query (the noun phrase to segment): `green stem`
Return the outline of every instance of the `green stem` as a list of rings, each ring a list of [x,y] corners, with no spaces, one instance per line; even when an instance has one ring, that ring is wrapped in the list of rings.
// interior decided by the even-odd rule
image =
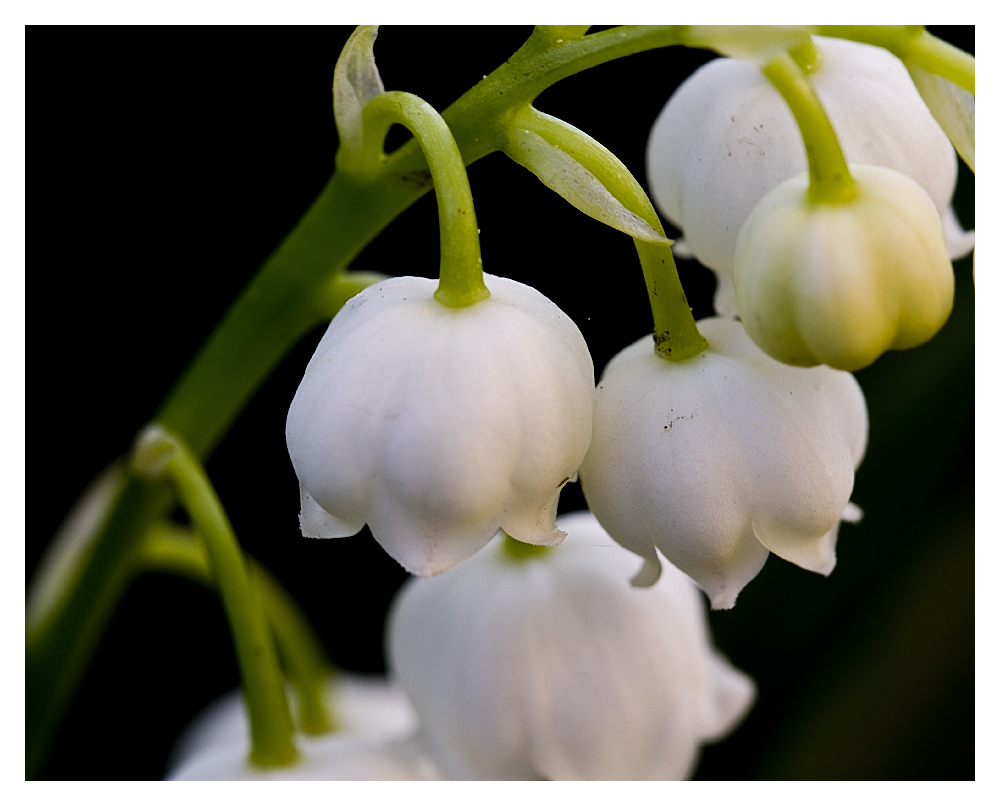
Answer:
[[[234,641],[250,718],[251,749],[250,762],[263,767],[293,764],[299,757],[292,740],[294,729],[275,650],[258,593],[250,581],[243,555],[224,510],[201,465],[187,447],[159,425],[153,424],[140,433],[133,457],[133,468],[144,475],[168,480],[204,540],[214,577],[217,582]]]
[[[427,161],[437,198],[441,243],[440,282],[434,297],[442,304],[454,308],[466,307],[489,297],[489,292],[484,282],[478,230],[470,187],[461,154],[450,131],[439,113],[417,96],[402,92],[384,92],[370,101],[363,110],[364,143],[361,163],[364,173],[375,173],[385,165],[387,158],[382,149],[386,134],[393,124],[401,124],[412,132]]]
[[[703,352],[708,346],[698,329],[679,278],[669,242],[655,243],[633,238],[643,271],[654,322],[654,341],[658,356],[673,361],[687,360]],[[530,105],[525,105],[515,116],[512,125],[533,131],[574,158],[600,181],[609,192],[627,209],[644,220],[659,234],[666,236],[654,207],[643,189],[627,168],[614,154],[593,138],[565,122],[540,112]]]
[[[249,564],[252,577],[264,601],[268,620],[274,632],[278,651],[299,700],[299,727],[305,734],[318,735],[338,730],[336,715],[326,707],[323,694],[326,683],[335,673],[318,638],[306,618],[290,595],[262,564],[250,558]]]
[[[290,595],[262,564],[251,557],[247,557],[250,575],[263,603],[268,622],[273,632],[279,656],[298,697],[299,703],[299,727],[305,733],[316,735],[336,730],[336,718],[328,710],[324,701],[323,692],[326,682],[336,672],[310,624]],[[180,575],[213,589],[215,585],[204,542],[199,540],[186,528],[164,521],[153,524],[143,537],[137,553],[136,570],[164,572]]]
[[[833,127],[806,74],[790,55],[783,53],[770,60],[762,69],[764,74],[783,97],[791,110],[802,135],[809,169],[810,181],[808,195],[810,202],[831,204],[846,203],[856,198],[857,191]]]
[[[975,57],[943,41],[926,31],[923,26],[815,26],[811,28],[816,34],[852,40],[885,48],[905,63],[914,64],[951,81],[974,95],[975,91]]]
[[[337,171],[312,205],[241,293],[166,397],[155,418],[182,439],[200,459],[208,456],[263,381],[304,334],[330,316],[328,285],[377,234],[428,190],[426,162],[418,144],[412,140],[390,155],[376,178],[363,182]],[[25,651],[26,773],[29,778],[41,767],[47,745],[117,600],[112,593],[122,576],[128,553],[148,525],[167,511],[172,501],[165,485],[129,476],[110,515],[44,632],[27,635]],[[605,31],[556,45],[546,34],[533,35],[511,58],[442,113],[467,165],[502,147],[511,115],[550,86],[578,72],[627,55],[679,43],[679,26],[637,26]]]
[[[592,26],[586,25],[539,25],[535,26],[533,35],[539,38],[547,38],[552,44],[557,45],[583,37]]]
[[[951,81],[975,96],[975,57],[941,40],[924,30],[912,40],[910,50],[902,60],[907,63],[916,65]]]
[[[309,210],[247,286],[168,395],[154,418],[170,431],[183,437],[193,452],[202,459],[208,455],[267,376],[295,343],[315,326],[331,318],[328,289],[335,276],[385,226],[425,192],[412,182],[400,181],[397,176],[382,175],[364,184],[336,172]]]

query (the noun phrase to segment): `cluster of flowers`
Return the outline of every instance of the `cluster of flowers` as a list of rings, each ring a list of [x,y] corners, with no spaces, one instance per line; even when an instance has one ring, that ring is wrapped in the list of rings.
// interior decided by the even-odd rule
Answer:
[[[744,717],[754,698],[754,683],[712,649],[700,586],[715,608],[729,608],[772,553],[814,572],[833,571],[838,524],[861,517],[849,499],[867,440],[867,411],[861,390],[849,371],[865,366],[885,351],[922,344],[940,328],[952,308],[951,260],[972,247],[948,208],[956,179],[956,154],[899,60],[878,47],[816,38],[819,59],[811,78],[839,137],[857,187],[854,199],[834,205],[810,202],[802,138],[786,104],[753,63],[721,58],[701,69],[678,90],[653,127],[648,154],[652,194],[663,213],[684,231],[686,249],[718,275],[717,316],[698,323],[708,349],[686,361],[663,360],[649,335],[613,358],[595,389],[592,360],[580,330],[556,305],[528,286],[487,274],[488,298],[462,309],[438,304],[431,280],[403,276],[374,285],[353,298],[334,319],[309,364],[288,413],[286,442],[301,486],[301,529],[309,537],[353,536],[366,524],[386,551],[414,575],[396,600],[389,625],[389,665],[416,712],[391,688],[384,693],[402,709],[389,730],[359,731],[325,762],[267,775],[422,778],[683,778],[691,773],[700,744],[724,736]],[[179,778],[260,775],[246,766],[245,733],[220,767],[207,761],[220,742],[200,741],[174,771]],[[555,520],[560,490],[578,474],[591,511]],[[326,742],[305,749],[307,758],[324,757]]]

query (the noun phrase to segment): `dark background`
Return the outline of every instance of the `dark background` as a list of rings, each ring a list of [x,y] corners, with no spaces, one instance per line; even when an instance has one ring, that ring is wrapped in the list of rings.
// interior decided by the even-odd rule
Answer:
[[[329,94],[333,67],[350,28],[122,29],[34,29],[29,37],[32,84],[29,255],[34,311],[29,329],[32,359],[26,578],[82,487],[127,447],[228,305],[320,190],[333,168],[337,141]],[[853,498],[867,513],[862,525],[842,527],[837,569],[827,580],[772,557],[732,610],[710,616],[718,645],[759,683],[761,698],[748,719],[729,740],[705,750],[698,778],[893,778],[962,779],[974,777],[974,359],[971,260],[956,264],[956,310],[941,335],[917,350],[886,356],[859,376],[871,410],[871,440]],[[238,683],[232,645],[215,596],[186,581],[150,574],[127,591],[56,737],[43,778],[158,779],[174,739],[203,706]],[[390,597],[407,576],[366,533],[342,540],[310,541],[299,535],[297,486],[282,434],[287,406],[322,330],[306,337],[269,379],[208,462],[208,469],[243,544],[284,582],[311,618],[335,663],[348,670],[383,672],[382,627]],[[575,318],[590,346],[598,374],[617,351],[652,329],[642,278],[631,240],[584,217],[499,153],[470,167],[486,271],[533,283]],[[653,120],[677,84],[712,54],[675,48],[632,56],[567,79],[541,96],[536,106],[592,134],[620,157],[644,185],[644,142]],[[386,88],[414,91],[440,110],[514,52],[530,28],[385,28],[378,36],[376,55]],[[439,259],[436,209],[432,193],[405,213],[355,261],[352,268],[433,276]],[[712,275],[692,261],[679,264],[697,317],[711,313]],[[974,226],[974,181],[963,165],[956,205],[964,224]],[[974,53],[974,27],[934,31]],[[585,507],[576,484],[564,491],[561,512]]]

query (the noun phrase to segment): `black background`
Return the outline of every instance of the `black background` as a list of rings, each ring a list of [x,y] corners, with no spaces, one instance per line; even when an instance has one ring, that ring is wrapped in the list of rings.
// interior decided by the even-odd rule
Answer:
[[[28,496],[27,575],[83,486],[123,452],[235,296],[314,198],[332,171],[337,141],[329,94],[333,67],[350,28],[142,29],[32,29],[29,38],[30,97],[29,274],[31,284]],[[774,558],[741,595],[739,607],[710,617],[719,646],[761,687],[757,708],[732,738],[705,751],[698,778],[972,778],[974,745],[973,338],[971,263],[957,263],[957,309],[943,332],[924,348],[887,356],[859,375],[870,406],[872,437],[853,497],[867,513],[861,527],[843,527],[835,574],[825,580]],[[43,778],[158,779],[176,735],[210,700],[239,682],[228,630],[215,596],[186,581],[151,574],[136,581],[125,595],[54,741]],[[298,492],[283,440],[285,412],[321,330],[295,348],[240,417],[206,465],[242,542],[285,583],[315,624],[335,664],[354,671],[383,671],[382,628],[388,602],[406,575],[367,534],[330,541],[305,540],[297,531]],[[470,167],[486,271],[532,283],[567,311],[587,338],[598,374],[617,351],[652,329],[642,278],[630,239],[584,217],[499,153]],[[618,155],[644,185],[644,142],[654,118],[677,84],[711,54],[675,48],[632,56],[567,79],[538,98],[537,107],[590,133]],[[530,28],[414,28],[385,26],[374,51],[386,88],[413,91],[441,110],[515,51]],[[353,268],[433,276],[439,260],[436,207],[431,193],[402,215],[353,263]],[[711,313],[712,275],[693,262],[680,262],[696,317]],[[974,225],[974,181],[963,165],[956,207],[967,226]],[[935,31],[974,53],[974,28]],[[585,507],[576,484],[564,491],[561,512]]]

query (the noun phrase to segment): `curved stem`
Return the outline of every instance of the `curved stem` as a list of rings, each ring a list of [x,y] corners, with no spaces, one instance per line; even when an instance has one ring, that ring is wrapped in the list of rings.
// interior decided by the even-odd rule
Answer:
[[[335,714],[330,713],[323,698],[325,682],[336,673],[311,625],[290,595],[262,564],[248,556],[247,561],[252,581],[260,595],[268,622],[272,629],[280,658],[299,699],[299,727],[306,734],[320,734],[337,730]],[[136,572],[163,572],[179,575],[210,588],[216,588],[204,542],[197,539],[189,529],[161,520],[148,529],[137,549],[135,567]]]
[[[175,490],[179,499],[204,539],[214,578],[217,582],[234,641],[250,718],[251,749],[250,761],[260,766],[280,766],[294,763],[298,757],[292,738],[294,730],[274,647],[258,592],[250,582],[244,558],[229,521],[200,463],[180,441],[157,424],[151,424],[140,434],[133,457],[133,467],[139,472],[154,478],[165,478]]]
[[[456,308],[469,306],[488,297],[489,292],[484,282],[478,230],[470,187],[461,154],[450,131],[441,116],[427,103],[415,95],[402,92],[384,92],[370,101],[363,110],[364,139],[362,159],[363,170],[371,171],[384,165],[386,158],[381,148],[391,124],[400,123],[412,132],[427,160],[437,199],[441,248],[440,279],[435,298],[443,305]]]
[[[698,329],[677,272],[669,241],[659,243],[633,238],[643,271],[654,322],[654,341],[658,356],[673,361],[687,360],[703,352],[708,346]],[[513,125],[533,131],[574,158],[597,178],[610,193],[631,212],[644,220],[660,235],[665,237],[663,227],[653,206],[644,190],[628,169],[613,153],[587,134],[564,122],[526,105],[515,116]]]
[[[770,60],[761,70],[786,101],[799,127],[804,143],[810,178],[808,197],[814,203],[845,203],[857,197],[856,189],[834,129],[808,78],[800,66],[785,52]]]

